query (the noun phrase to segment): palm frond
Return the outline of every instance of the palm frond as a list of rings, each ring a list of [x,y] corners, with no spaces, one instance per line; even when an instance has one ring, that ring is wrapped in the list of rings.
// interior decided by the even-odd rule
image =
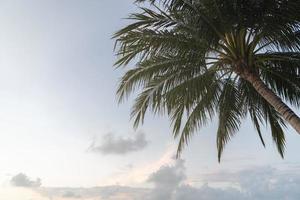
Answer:
[[[209,72],[186,82],[176,87],[176,89],[171,91],[167,94],[167,99],[166,101],[171,111],[173,111],[172,105],[182,105],[181,109],[185,108],[185,111],[187,115],[187,118],[181,131],[182,119],[183,111],[179,112],[171,112],[171,114],[173,125],[173,133],[176,138],[180,135],[179,143],[177,150],[177,157],[180,155],[185,145],[187,145],[193,133],[198,130],[206,124],[208,120],[212,120],[215,113],[215,109],[220,93],[221,86],[221,82],[216,80],[215,72]],[[196,92],[191,92],[190,89],[197,90],[196,95],[190,95]],[[180,99],[182,103],[176,101],[176,99]],[[185,92],[181,91],[185,88]]]
[[[115,50],[118,57],[115,65],[119,67],[135,63],[121,78],[117,93],[119,100],[123,100],[138,89],[139,91],[131,112],[135,127],[144,121],[147,110],[157,114],[167,114],[171,122],[174,137],[179,138],[178,157],[194,133],[198,131],[217,115],[219,121],[217,133],[217,145],[219,162],[225,146],[239,129],[243,119],[248,115],[251,119],[262,144],[265,146],[261,126],[270,124],[272,137],[280,155],[284,156],[285,138],[283,129],[285,125],[279,114],[268,102],[266,97],[257,86],[258,82],[270,91],[274,97],[280,97],[283,102],[287,102],[296,107],[300,107],[300,0],[271,0],[257,1],[221,0],[135,0],[139,5],[139,11],[130,15],[128,19],[133,22],[114,34],[116,42]],[[250,77],[257,82],[251,82]],[[142,3],[147,3],[143,8]]]
[[[220,163],[221,156],[224,148],[226,144],[237,131],[238,131],[241,124],[241,120],[244,116],[240,109],[241,105],[239,92],[235,86],[235,83],[229,79],[224,84],[222,93],[219,100],[219,106],[218,104],[219,110],[219,123],[217,133],[217,138],[218,158]]]
[[[285,124],[278,114],[274,109],[269,106],[264,109],[266,109],[266,113],[268,118],[271,129],[272,136],[273,140],[276,145],[278,151],[282,158],[284,158],[285,142],[285,135],[283,130],[281,126],[284,125],[285,127]]]
[[[300,53],[288,52],[282,53],[271,53],[273,54],[267,53],[268,54],[258,56],[258,65],[261,66],[261,75],[263,79],[269,86],[271,88],[281,97],[293,105],[298,106],[300,105],[300,101],[299,97],[300,93]]]

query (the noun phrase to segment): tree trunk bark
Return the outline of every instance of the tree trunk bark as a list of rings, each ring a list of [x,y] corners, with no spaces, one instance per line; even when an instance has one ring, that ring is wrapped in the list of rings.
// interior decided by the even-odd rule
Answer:
[[[256,90],[269,104],[273,106],[278,113],[296,130],[299,135],[300,133],[300,118],[282,101],[280,97],[275,94],[272,90],[268,88],[266,84],[261,80],[259,76],[254,73],[246,73],[248,74],[243,74],[242,77],[243,78],[252,84],[252,85]]]

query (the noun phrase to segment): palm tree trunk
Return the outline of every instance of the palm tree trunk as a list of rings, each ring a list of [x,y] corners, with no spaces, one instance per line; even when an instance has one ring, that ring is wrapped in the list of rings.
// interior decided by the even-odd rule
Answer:
[[[275,109],[300,135],[300,118],[292,111],[290,107],[289,107],[282,101],[280,97],[275,94],[272,90],[268,88],[266,84],[261,80],[259,76],[253,73],[247,73],[242,76],[245,80],[246,80],[252,84],[252,85],[261,96],[271,105],[275,108]]]

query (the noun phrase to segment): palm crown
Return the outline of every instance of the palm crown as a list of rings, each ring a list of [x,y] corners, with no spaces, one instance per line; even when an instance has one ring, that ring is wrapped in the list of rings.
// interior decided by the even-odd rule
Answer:
[[[136,61],[136,66],[128,70],[122,77],[117,93],[121,101],[137,89],[141,89],[134,103],[131,115],[134,119],[134,125],[138,126],[144,119],[146,111],[167,114],[171,120],[174,136],[179,137],[178,156],[193,134],[216,116],[218,117],[217,144],[219,161],[225,145],[239,129],[243,119],[249,115],[264,146],[260,125],[265,124],[270,124],[272,136],[280,154],[284,155],[285,138],[283,128],[288,121],[299,133],[300,129],[300,121],[297,116],[283,101],[296,107],[300,106],[300,11],[300,4],[298,0],[156,0],[148,0],[152,6],[140,7],[140,12],[133,14],[128,18],[134,22],[115,33],[117,54],[119,58],[116,63],[117,66],[123,66]],[[147,0],[137,0],[142,3]]]

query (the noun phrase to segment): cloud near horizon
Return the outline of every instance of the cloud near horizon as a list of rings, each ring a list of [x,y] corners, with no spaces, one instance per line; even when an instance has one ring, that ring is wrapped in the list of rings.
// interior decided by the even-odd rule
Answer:
[[[228,173],[229,172],[221,172],[203,175],[203,179],[206,183],[200,187],[196,187],[188,183],[185,169],[184,160],[178,160],[171,164],[163,166],[148,176],[147,183],[151,183],[154,187],[150,188],[139,188],[123,186],[115,186],[84,188],[36,188],[35,190],[44,195],[54,200],[58,199],[103,200],[138,200],[142,199],[147,200],[209,200],[214,200],[218,199],[227,200],[250,200],[254,199],[267,200],[298,200],[300,195],[299,186],[300,188],[300,179],[299,166],[294,170],[281,170],[266,166],[253,168],[245,170]],[[228,183],[221,187],[214,187],[223,183]]]
[[[138,132],[131,137],[123,138],[125,137],[116,136],[115,133],[110,133],[106,134],[101,138],[100,143],[101,144],[96,144],[96,143],[95,139],[90,146],[88,150],[95,153],[100,153],[104,155],[123,155],[139,151],[145,149],[148,144],[149,143],[146,138],[145,133],[141,132]]]
[[[62,197],[65,198],[71,198],[80,199],[81,197],[82,196],[78,195],[71,191],[66,191],[63,195],[62,193]]]
[[[40,187],[41,185],[41,180],[42,179],[38,178],[35,180],[31,180],[28,176],[23,173],[20,173],[16,175],[11,178],[10,182],[12,186],[19,187],[27,187],[31,188]]]

